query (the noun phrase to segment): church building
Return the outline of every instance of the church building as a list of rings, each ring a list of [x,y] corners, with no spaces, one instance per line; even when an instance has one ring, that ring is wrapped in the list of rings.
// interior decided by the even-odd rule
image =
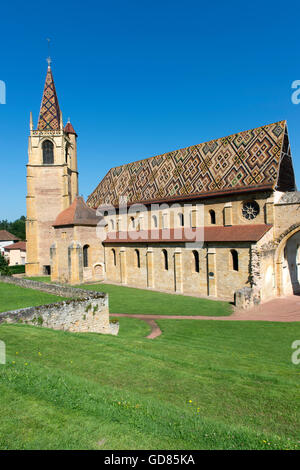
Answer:
[[[105,175],[85,202],[78,194],[77,135],[71,123],[64,124],[57,97],[51,68],[49,63],[37,128],[33,127],[32,115],[30,119],[29,158],[27,169],[27,256],[26,273],[31,276],[51,273],[51,281],[78,284],[85,282],[103,281],[147,289],[229,300],[244,308],[274,297],[300,292],[300,197],[296,187],[287,124],[285,120],[208,142],[195,145],[113,168]]]

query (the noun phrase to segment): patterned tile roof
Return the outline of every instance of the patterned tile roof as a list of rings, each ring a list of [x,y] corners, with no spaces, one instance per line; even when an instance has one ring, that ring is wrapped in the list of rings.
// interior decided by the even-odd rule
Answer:
[[[40,111],[37,130],[59,130],[60,126],[60,110],[57,96],[53,77],[52,72],[50,66],[48,66],[44,89],[43,94]]]
[[[285,137],[288,141],[286,121],[282,121],[264,126],[222,138],[120,166],[111,169],[102,180],[87,200],[87,204],[92,207],[97,207],[101,204],[109,204],[118,205],[120,197],[127,197],[127,203],[183,199],[188,197],[237,192],[255,188],[269,189],[278,186],[279,171],[283,155],[283,144]],[[285,182],[286,190],[294,191],[295,187],[294,175],[288,144],[287,146],[284,173],[290,176]]]
[[[272,225],[261,224],[251,225],[243,224],[245,225],[225,226],[209,226],[203,227],[203,233],[201,228],[193,229],[161,229],[137,232],[133,232],[133,236],[130,236],[130,232],[112,232],[108,233],[104,242],[108,244],[121,243],[121,244],[130,243],[168,243],[189,242],[193,241],[193,233],[194,237],[198,235],[197,239],[202,240],[205,242],[247,242],[260,240],[272,227]]]

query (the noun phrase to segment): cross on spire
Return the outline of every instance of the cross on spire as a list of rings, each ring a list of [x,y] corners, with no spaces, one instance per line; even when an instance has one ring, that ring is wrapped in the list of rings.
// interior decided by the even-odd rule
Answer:
[[[50,68],[51,67],[51,63],[52,61],[50,55],[50,38],[47,38],[48,44],[48,54],[49,54],[47,59],[46,59],[48,63],[48,67]]]

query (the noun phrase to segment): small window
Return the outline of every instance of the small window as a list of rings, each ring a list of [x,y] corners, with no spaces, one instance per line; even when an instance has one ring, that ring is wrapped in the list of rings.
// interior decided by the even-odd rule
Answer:
[[[135,227],[135,221],[134,217],[130,217],[130,228],[134,229]]]
[[[140,253],[138,249],[135,250],[136,262],[136,267],[139,268],[140,268]]]
[[[184,215],[181,213],[178,214],[179,220],[179,226],[183,227],[184,225]]]
[[[89,245],[84,245],[83,250],[83,267],[88,267],[89,265]]]
[[[114,220],[112,219],[110,220],[111,230],[113,231],[115,228]]]
[[[210,223],[212,224],[216,224],[216,217],[215,212],[214,210],[210,210],[209,212],[210,216]]]
[[[193,250],[195,251],[193,251],[194,263],[194,271],[197,273],[199,273],[199,255],[198,251]]]
[[[116,266],[116,254],[115,249],[112,249],[111,251],[112,253],[113,265]]]
[[[158,224],[157,221],[157,217],[158,216],[154,215],[152,217],[152,223],[154,228],[157,228]]]
[[[43,157],[43,163],[46,164],[52,164],[54,163],[54,159],[53,144],[51,141],[47,140],[45,140],[42,145]]]
[[[164,265],[164,269],[167,270],[168,270],[168,255],[167,250],[163,249],[162,252]]]
[[[231,250],[231,264],[232,268],[234,271],[238,271],[239,269],[238,257],[238,253],[235,249]]]

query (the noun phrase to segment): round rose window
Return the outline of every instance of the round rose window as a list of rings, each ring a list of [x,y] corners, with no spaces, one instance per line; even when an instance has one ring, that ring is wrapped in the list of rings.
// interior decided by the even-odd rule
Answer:
[[[255,218],[259,213],[259,205],[254,201],[248,201],[250,202],[246,202],[243,204],[242,213],[243,217],[244,217],[249,220],[251,220]]]

